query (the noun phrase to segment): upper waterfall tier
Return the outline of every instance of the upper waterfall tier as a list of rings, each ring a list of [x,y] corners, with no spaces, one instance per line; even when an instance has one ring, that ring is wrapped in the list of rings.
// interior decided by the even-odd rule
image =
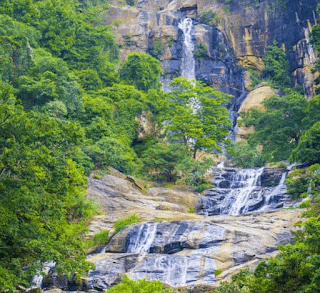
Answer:
[[[195,71],[195,60],[193,54],[195,47],[194,48],[193,37],[193,22],[191,18],[185,18],[180,21],[180,22],[178,26],[182,31],[184,36],[183,49],[183,54],[181,62],[181,76],[185,77],[189,79],[194,79],[196,78]]]
[[[282,207],[288,197],[285,193],[286,189],[285,182],[286,174],[285,170],[260,168],[261,169],[219,169],[217,167],[214,171],[214,177],[213,182],[216,187],[206,192],[206,196],[202,196],[198,210],[199,214],[210,215],[226,214],[233,215],[238,215],[248,213],[254,211],[264,211]]]

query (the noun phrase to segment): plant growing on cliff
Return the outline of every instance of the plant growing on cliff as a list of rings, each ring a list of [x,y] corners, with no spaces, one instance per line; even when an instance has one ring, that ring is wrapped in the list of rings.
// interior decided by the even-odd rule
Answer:
[[[204,59],[207,56],[208,52],[208,48],[206,44],[201,43],[197,43],[196,45],[196,49],[193,53],[195,59],[200,60]]]
[[[144,279],[136,281],[130,280],[125,274],[120,281],[123,281],[119,284],[107,290],[106,293],[126,293],[130,292],[141,293],[167,293],[174,292],[170,289],[164,289],[164,285],[159,281],[150,281],[146,279]]]
[[[113,228],[115,228],[115,233],[119,232],[122,229],[127,226],[135,223],[139,223],[140,221],[139,217],[137,215],[133,214],[132,214],[127,217],[127,218],[116,221],[113,225]]]
[[[259,151],[257,150],[255,146],[250,145],[247,141],[240,141],[228,149],[228,154],[232,156],[232,162],[235,166],[245,168],[249,168],[260,167],[264,166],[267,161],[268,161],[266,157]]]
[[[211,9],[207,11],[202,11],[200,15],[200,22],[213,26],[217,24],[221,18],[218,14],[214,13]]]
[[[164,52],[165,48],[165,44],[162,43],[160,39],[161,38],[155,38],[155,40],[153,46],[152,52],[155,57],[159,59],[159,58]]]
[[[263,58],[264,63],[264,67],[259,78],[270,81],[281,88],[291,87],[292,85],[289,74],[289,62],[283,49],[279,47],[276,40],[272,45],[268,46],[267,50]]]

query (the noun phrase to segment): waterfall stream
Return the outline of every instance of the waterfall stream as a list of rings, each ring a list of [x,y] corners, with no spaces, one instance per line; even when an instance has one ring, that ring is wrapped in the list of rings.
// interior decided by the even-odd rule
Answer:
[[[192,33],[193,27],[193,22],[191,18],[185,18],[180,21],[180,22],[178,26],[183,32],[184,36],[183,49],[183,54],[181,62],[181,76],[185,77],[188,79],[195,79],[195,60],[193,54],[193,53],[195,49],[193,41],[193,37]]]
[[[215,186],[213,189],[207,191],[205,196],[201,196],[201,203],[198,212],[208,216],[221,214],[236,215],[244,214],[255,211],[264,211],[283,207],[284,203],[287,201],[288,197],[285,193],[286,188],[285,184],[286,172],[277,169],[269,170],[265,168],[255,169],[249,169],[215,168],[213,182]]]

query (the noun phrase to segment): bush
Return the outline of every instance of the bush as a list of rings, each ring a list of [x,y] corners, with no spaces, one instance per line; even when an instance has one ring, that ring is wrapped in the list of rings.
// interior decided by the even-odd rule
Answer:
[[[127,217],[127,218],[119,220],[113,224],[113,228],[115,228],[115,233],[119,232],[120,230],[129,225],[135,223],[139,223],[140,221],[139,217],[137,215],[133,214],[132,214]]]
[[[301,203],[298,207],[298,208],[302,208],[300,209],[310,207],[310,200],[306,200],[302,202]]]
[[[96,167],[102,169],[108,166],[110,166],[126,174],[131,173],[135,166],[134,158],[135,160],[135,154],[132,149],[125,145],[117,139],[109,137],[104,137],[93,145],[86,147],[85,151],[92,160]]]
[[[153,45],[153,55],[157,58],[159,58],[164,52],[165,48],[165,44],[163,44],[159,38],[156,38]]]
[[[122,283],[119,284],[114,287],[107,290],[106,293],[127,293],[131,292],[140,293],[159,293],[172,292],[172,290],[168,289],[164,289],[163,284],[159,281],[149,281],[145,279],[135,281],[131,280],[125,275],[122,278]]]
[[[228,150],[229,155],[233,156],[232,163],[236,166],[244,168],[248,168],[261,167],[265,165],[267,161],[267,157],[265,156],[253,146],[252,146],[246,141],[240,141],[230,148]]]
[[[211,9],[207,11],[202,11],[200,15],[200,22],[213,26],[217,24],[221,17],[218,14],[214,13]]]
[[[158,179],[171,182],[175,182],[178,177],[177,167],[182,161],[187,160],[190,156],[189,152],[188,152],[185,147],[179,144],[173,145],[158,143],[144,151],[142,155],[142,171],[144,175],[146,175],[152,179]]]
[[[296,149],[294,149],[290,158],[291,161],[295,161],[306,162],[313,164],[318,163],[320,163],[320,122],[316,122],[312,127],[303,134],[300,140]]]
[[[208,48],[206,44],[198,43],[196,45],[196,49],[193,53],[195,59],[199,60],[203,59],[207,56],[208,50]]]
[[[295,200],[301,197],[302,194],[308,192],[309,180],[308,176],[305,175],[303,170],[294,170],[294,171],[290,173],[285,182],[286,182],[287,188],[286,192],[292,195],[292,199]]]
[[[92,239],[86,240],[84,243],[84,248],[86,249],[97,246],[106,245],[109,240],[109,231],[107,230],[103,231],[102,231],[94,235]]]

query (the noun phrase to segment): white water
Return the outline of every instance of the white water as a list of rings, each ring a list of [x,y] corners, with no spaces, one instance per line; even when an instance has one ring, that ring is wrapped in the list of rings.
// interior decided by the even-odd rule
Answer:
[[[185,18],[180,21],[178,27],[183,31],[184,37],[183,50],[183,54],[181,62],[181,76],[185,77],[188,79],[195,79],[195,60],[193,55],[194,49],[195,51],[194,45],[192,39],[192,35],[193,23],[191,18]]]
[[[130,253],[143,253],[148,252],[152,243],[154,240],[158,224],[159,223],[145,223],[147,224],[140,225],[137,237],[132,237],[128,240],[130,241],[127,250]]]
[[[282,207],[287,203],[288,197],[285,193],[286,188],[285,183],[287,172],[279,173],[262,168],[258,169],[243,169],[223,168],[223,164],[219,164],[217,168],[213,168],[213,182],[215,187],[212,189],[207,191],[205,196],[201,196],[201,203],[198,210],[198,214],[203,214],[209,216],[221,214],[236,215],[244,214],[256,211],[265,211]],[[275,180],[277,177],[277,185],[273,186],[272,180]],[[274,179],[267,179],[271,177],[275,175]]]
[[[236,199],[232,206],[229,212],[230,215],[239,215],[241,211],[242,211],[246,208],[246,204],[255,188],[260,185],[259,183],[260,177],[262,173],[264,168],[261,168],[257,170],[251,169],[244,169],[236,173],[232,181],[231,188],[236,188],[241,187],[241,189],[236,189],[231,192],[231,196],[235,195]],[[262,190],[260,190],[258,196],[262,195],[261,194]],[[239,185],[240,182],[240,187]]]

